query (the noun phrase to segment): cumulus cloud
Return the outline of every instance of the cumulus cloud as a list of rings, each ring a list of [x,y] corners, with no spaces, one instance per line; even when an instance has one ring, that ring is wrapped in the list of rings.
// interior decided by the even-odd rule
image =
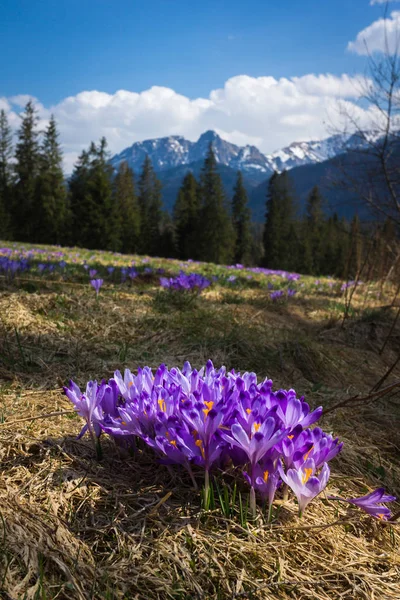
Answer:
[[[349,42],[347,49],[360,55],[367,55],[376,52],[385,52],[394,53],[400,49],[400,11],[393,11],[389,17],[379,19],[363,30],[359,33],[354,41]]]
[[[65,99],[53,106],[44,107],[36,98],[35,104],[39,111],[41,129],[45,126],[52,112],[56,117],[64,150],[66,172],[70,172],[78,155],[93,140],[97,140],[103,135],[107,138],[111,152],[116,153],[135,142],[146,139],[179,134],[193,141],[206,130],[214,129],[225,139],[239,145],[253,144],[266,154],[296,141],[320,139],[329,135],[332,124],[337,125],[339,121],[338,100],[356,112],[358,120],[367,122],[371,115],[366,108],[361,109],[356,106],[360,87],[359,77],[308,74],[302,77],[287,78],[236,76],[227,80],[222,88],[211,91],[208,97],[191,99],[169,88],[156,86],[142,92],[123,90],[110,94],[100,91],[85,91]],[[18,108],[25,103],[25,95],[2,100],[13,125],[18,126]]]

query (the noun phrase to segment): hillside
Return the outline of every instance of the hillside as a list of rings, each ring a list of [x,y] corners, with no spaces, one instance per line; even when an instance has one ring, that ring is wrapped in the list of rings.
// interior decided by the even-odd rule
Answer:
[[[378,393],[368,395],[399,354],[398,334],[389,335],[384,352],[378,352],[392,328],[397,308],[390,308],[393,291],[390,283],[379,293],[375,284],[355,288],[348,320],[341,326],[348,296],[340,281],[273,272],[74,249],[0,244],[0,415],[0,493],[2,524],[2,594],[9,599],[75,600],[141,598],[148,600],[258,598],[289,599],[373,598],[398,600],[400,534],[397,522],[375,519],[356,507],[331,497],[356,498],[384,485],[389,494],[400,495],[398,367],[393,370]],[[193,464],[194,484],[182,465],[161,465],[154,452],[140,439],[134,451],[101,434],[102,457],[98,460],[89,435],[75,439],[84,422],[61,390],[71,378],[83,389],[89,379],[108,379],[115,371],[150,366],[155,374],[159,364],[181,368],[186,360],[199,369],[209,359],[236,372],[252,371],[259,382],[271,377],[275,389],[295,389],[313,408],[324,406],[321,427],[344,443],[341,453],[331,461],[331,476],[326,490],[308,506],[301,520],[293,493],[286,497],[284,485],[277,490],[270,523],[260,499],[254,521],[248,516],[249,486],[233,463],[212,471],[213,502],[206,510],[201,499],[203,472]],[[212,284],[199,296],[179,295],[160,288],[160,277],[176,276],[181,270],[206,276]],[[89,282],[93,276],[104,280],[98,298]],[[211,420],[212,400],[204,410]],[[273,299],[272,290],[284,293],[282,298]],[[399,503],[390,503],[393,512],[399,511]],[[19,262],[12,270],[10,260]]]

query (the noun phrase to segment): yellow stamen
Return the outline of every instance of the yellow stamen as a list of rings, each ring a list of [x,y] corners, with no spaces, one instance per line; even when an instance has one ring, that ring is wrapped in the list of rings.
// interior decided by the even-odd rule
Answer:
[[[129,382],[128,386],[129,388],[133,386],[133,382]]]
[[[256,432],[260,429],[261,425],[261,423],[254,423],[253,425],[255,433]]]
[[[294,435],[288,435],[288,439],[292,440],[294,437]]]
[[[251,409],[249,408],[247,408],[246,411],[247,414],[250,414],[251,413]]]
[[[121,424],[126,426],[128,424],[126,422],[122,421]]]
[[[266,470],[263,475],[264,482],[267,483],[269,475],[269,471],[267,470]]]
[[[311,452],[314,448],[314,444],[310,449],[304,456],[304,460],[308,460],[307,459],[309,456]]]
[[[205,418],[206,416],[207,418],[208,414],[213,407],[214,403],[215,402],[211,401],[209,402],[205,402],[205,404],[207,407],[207,409],[203,409],[203,413],[205,414]]]
[[[197,440],[195,443],[198,448],[199,446],[203,459],[205,458],[203,443],[201,440]]]
[[[170,443],[172,445],[176,447],[177,442],[175,440],[171,440]]]
[[[166,412],[166,405],[165,401],[161,398],[158,400],[158,404],[160,408],[161,411]]]
[[[304,469],[305,473],[302,477],[302,482],[304,485],[308,481],[312,474],[313,470],[312,468]]]

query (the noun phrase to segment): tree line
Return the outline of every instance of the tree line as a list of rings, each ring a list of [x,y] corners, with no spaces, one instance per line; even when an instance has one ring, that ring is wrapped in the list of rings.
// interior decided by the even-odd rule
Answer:
[[[14,151],[11,131],[4,111],[0,111],[0,238],[27,242],[69,245],[127,253],[137,253],[226,264],[239,263],[320,275],[329,274],[341,276],[347,271],[349,275],[356,273],[364,251],[365,239],[357,217],[350,224],[334,215],[326,217],[323,200],[317,186],[309,194],[304,215],[300,215],[288,172],[273,174],[268,183],[265,227],[252,223],[248,199],[241,172],[238,172],[232,199],[228,201],[218,169],[218,165],[211,143],[198,180],[191,171],[184,177],[171,216],[162,208],[162,187],[147,155],[138,178],[124,161],[115,172],[111,165],[105,137],[82,151],[67,183],[63,174],[61,149],[55,120],[52,116],[44,132],[38,132],[38,117],[33,103],[29,100],[22,115]]]

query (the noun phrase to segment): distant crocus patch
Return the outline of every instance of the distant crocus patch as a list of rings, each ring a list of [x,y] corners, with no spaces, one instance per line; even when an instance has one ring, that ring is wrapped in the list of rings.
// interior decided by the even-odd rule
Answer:
[[[160,282],[161,287],[169,290],[178,291],[195,291],[200,292],[206,288],[211,285],[210,280],[206,278],[201,275],[193,273],[187,274],[181,271],[179,275],[175,278],[171,278],[161,277]]]
[[[363,285],[363,282],[361,281],[357,281],[351,280],[353,281],[349,281],[342,284],[340,290],[343,292],[350,288],[359,286]]]
[[[89,432],[95,442],[104,431],[117,442],[135,447],[135,439],[140,438],[155,452],[162,464],[184,466],[196,487],[194,467],[203,469],[205,474],[205,490],[209,490],[209,473],[224,470],[232,464],[250,485],[250,508],[255,514],[257,495],[269,504],[268,514],[270,519],[275,493],[285,484],[297,499],[300,516],[309,504],[328,484],[330,473],[328,462],[340,453],[343,444],[318,427],[312,427],[321,418],[322,406],[312,411],[303,398],[298,398],[294,390],[273,390],[272,381],[268,379],[258,382],[256,374],[247,372],[243,374],[221,368],[216,370],[209,360],[200,370],[193,369],[188,361],[182,369],[161,365],[154,373],[149,367],[139,368],[136,375],[126,368],[123,375],[117,370],[109,381],[100,383],[91,380],[83,393],[73,381],[64,391],[86,423],[80,435]],[[381,489],[365,497],[345,501],[359,506],[374,516],[388,517],[388,510],[378,504],[394,500]]]

